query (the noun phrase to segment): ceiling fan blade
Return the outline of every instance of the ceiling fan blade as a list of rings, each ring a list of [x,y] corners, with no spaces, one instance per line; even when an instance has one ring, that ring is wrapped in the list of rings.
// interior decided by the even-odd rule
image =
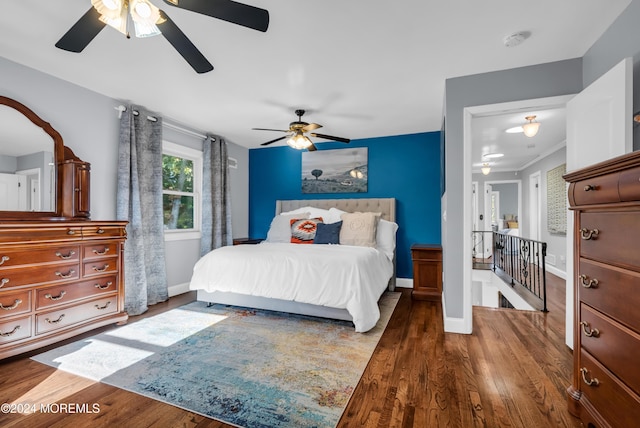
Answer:
[[[205,73],[213,70],[213,66],[203,55],[179,28],[161,9],[160,14],[164,22],[157,24],[156,25],[163,35],[181,55],[192,67],[197,73]]]
[[[345,143],[349,143],[351,140],[346,138],[333,136],[322,134],[320,134],[312,133],[311,136],[319,138],[331,140]]]
[[[306,149],[309,151],[316,151],[317,149],[317,148],[312,142],[311,145]]]
[[[323,126],[316,123],[311,123],[302,128],[303,132],[309,132],[322,127]]]
[[[284,139],[288,137],[289,136],[284,136],[282,137],[276,138],[276,139],[265,142],[266,143],[261,143],[262,147],[263,146],[269,145],[273,143]]]
[[[64,50],[78,53],[82,51],[106,25],[106,24],[99,20],[100,14],[95,8],[91,7],[62,37],[55,45],[57,47]]]
[[[264,128],[252,128],[252,130],[272,131],[283,132],[289,132],[289,130],[270,129]]]
[[[267,10],[229,0],[164,0],[164,2],[173,6],[184,9],[219,19],[263,32],[267,31],[269,23],[269,13]]]

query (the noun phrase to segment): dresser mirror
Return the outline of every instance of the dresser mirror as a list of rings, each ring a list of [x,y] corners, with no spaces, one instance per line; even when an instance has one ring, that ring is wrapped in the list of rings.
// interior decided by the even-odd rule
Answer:
[[[61,135],[46,122],[30,109],[18,101],[0,95],[0,220],[29,220],[50,219],[61,216],[60,200],[62,193],[58,167],[63,162],[65,149]]]

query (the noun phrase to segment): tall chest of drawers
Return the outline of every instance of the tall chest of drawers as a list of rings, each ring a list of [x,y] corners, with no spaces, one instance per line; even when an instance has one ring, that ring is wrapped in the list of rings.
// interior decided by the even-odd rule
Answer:
[[[42,347],[104,325],[125,322],[128,317],[124,309],[123,253],[126,236],[126,222],[70,221],[66,222],[28,222],[0,223],[0,359]]]
[[[640,418],[640,152],[634,152],[564,175],[569,184],[569,202],[575,216],[574,235],[574,359],[573,382],[568,391],[569,410],[581,419],[586,427],[636,427]]]

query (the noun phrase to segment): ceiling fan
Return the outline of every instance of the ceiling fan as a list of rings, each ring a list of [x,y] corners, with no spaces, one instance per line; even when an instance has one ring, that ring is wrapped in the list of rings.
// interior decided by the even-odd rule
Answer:
[[[213,66],[169,17],[148,0],[91,0],[92,6],[62,37],[55,46],[61,49],[78,53],[82,51],[106,25],[112,26],[130,38],[128,27],[129,20],[133,21],[136,37],[147,37],[162,34],[190,65],[198,73],[205,73],[212,70]],[[162,0],[169,5],[219,19],[266,33],[269,23],[269,14],[267,10],[229,0]]]
[[[287,144],[292,147],[298,149],[306,149],[310,151],[314,151],[318,149],[309,138],[304,134],[322,127],[320,124],[303,122],[301,118],[305,114],[305,110],[299,109],[294,112],[298,116],[298,120],[290,123],[288,130],[271,129],[261,128],[251,128],[255,130],[274,131],[287,133],[287,135],[266,142],[261,144],[262,146],[266,146],[289,137]],[[349,143],[351,139],[323,134],[313,133],[308,134],[313,137],[336,141],[344,143]]]

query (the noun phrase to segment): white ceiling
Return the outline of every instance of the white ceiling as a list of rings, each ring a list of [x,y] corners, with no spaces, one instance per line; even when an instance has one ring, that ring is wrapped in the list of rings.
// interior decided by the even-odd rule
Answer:
[[[176,123],[188,125],[200,131],[216,133],[237,144],[251,148],[277,137],[277,133],[250,130],[254,127],[286,129],[297,107],[307,109],[306,121],[324,124],[323,133],[356,139],[439,130],[441,125],[445,78],[581,57],[631,1],[629,0],[539,0],[535,2],[492,0],[479,1],[373,0],[248,0],[244,2],[270,11],[270,25],[266,34],[170,6],[159,0],[151,0],[167,13],[216,68],[211,72],[198,76],[163,37],[128,40],[110,27],[105,28],[80,55],[55,48],[54,44],[90,7],[90,0],[63,1],[22,0],[3,3],[0,18],[0,56],[117,99],[141,105]],[[501,131],[508,123],[524,123],[523,111],[515,115],[474,120],[475,142],[487,136],[486,144],[526,137],[519,135],[506,137]],[[537,111],[542,125],[539,135],[550,134],[561,121],[560,114]],[[506,48],[502,38],[517,31],[529,31],[532,36],[519,46]],[[530,150],[514,150],[520,164],[526,163]],[[549,144],[559,142],[557,138],[549,138]]]

